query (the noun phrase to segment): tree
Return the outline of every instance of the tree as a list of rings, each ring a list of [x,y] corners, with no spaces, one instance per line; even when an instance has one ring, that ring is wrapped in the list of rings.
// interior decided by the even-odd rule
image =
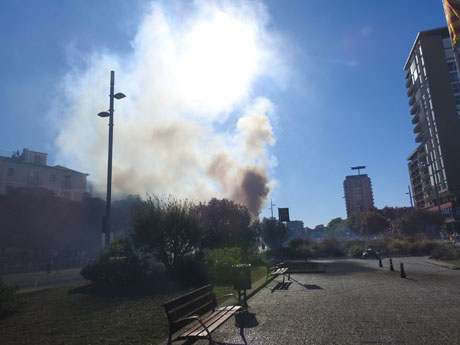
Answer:
[[[356,212],[351,215],[349,221],[353,228],[362,235],[366,236],[371,235],[383,233],[390,225],[386,218],[376,211],[372,210],[370,211]]]
[[[379,213],[387,219],[388,219],[392,221],[403,216],[405,213],[413,209],[414,208],[408,207],[392,207],[386,206],[382,209],[378,209],[377,212]]]
[[[136,246],[146,253],[154,255],[159,260],[163,263],[168,270],[173,270],[183,260],[185,255],[193,251],[198,248],[202,238],[202,231],[193,204],[187,201],[178,201],[171,197],[165,201],[161,201],[158,197],[149,197],[147,200],[137,203],[135,209],[133,219],[133,231],[132,238]]]
[[[399,232],[408,235],[414,235],[424,233],[424,234],[433,235],[433,228],[439,228],[443,223],[443,216],[438,212],[414,209],[412,209],[407,211],[404,215],[396,220],[396,226]]]
[[[263,219],[260,225],[260,232],[263,239],[266,244],[272,249],[278,249],[282,247],[284,242],[288,239],[289,235],[289,229],[281,222],[274,218],[263,218]]]
[[[349,224],[348,220],[345,220],[340,217],[338,217],[333,219],[327,224],[328,232],[329,236],[344,236],[348,230],[349,228]]]
[[[132,231],[132,216],[137,204],[141,202],[141,198],[137,195],[129,195],[124,198],[119,200],[114,201],[111,206],[111,229],[114,233],[117,238],[122,238],[130,235]]]
[[[251,215],[249,211],[246,207],[227,199],[219,200],[214,198],[206,204],[200,204],[196,206],[196,211],[199,216],[201,225],[204,231],[203,247],[212,249],[237,246],[243,249],[244,256],[250,245],[254,243],[257,237],[257,228],[256,223],[252,221]]]

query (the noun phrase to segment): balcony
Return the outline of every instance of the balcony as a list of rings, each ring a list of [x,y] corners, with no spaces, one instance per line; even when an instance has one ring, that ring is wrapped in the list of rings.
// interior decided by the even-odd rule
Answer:
[[[411,69],[408,69],[406,75],[405,74],[405,79],[409,79],[410,81],[410,75],[411,77],[410,70]]]
[[[412,106],[415,104],[415,96],[412,96],[409,101],[409,105]]]
[[[423,134],[421,133],[419,133],[416,138],[415,141],[415,142],[419,143],[423,142]]]
[[[412,79],[410,78],[408,79],[407,80],[405,86],[406,84],[406,88],[408,88],[412,86]]]
[[[415,104],[410,110],[410,114],[413,115],[415,115],[417,111],[417,107]]]
[[[416,124],[420,121],[419,120],[418,116],[414,116],[412,119],[412,124]]]
[[[420,124],[418,124],[414,127],[413,132],[415,133],[419,133],[421,132],[421,128]]]
[[[415,86],[411,85],[407,92],[407,96],[410,97],[413,95],[414,91],[414,87]]]

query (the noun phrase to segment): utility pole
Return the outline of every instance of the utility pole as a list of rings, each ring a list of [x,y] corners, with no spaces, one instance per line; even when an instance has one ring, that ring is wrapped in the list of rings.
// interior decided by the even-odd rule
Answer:
[[[272,199],[271,198],[270,203],[271,207],[269,208],[271,211],[271,218],[273,219],[274,218],[273,213],[273,206],[274,206],[276,205],[272,203]]]

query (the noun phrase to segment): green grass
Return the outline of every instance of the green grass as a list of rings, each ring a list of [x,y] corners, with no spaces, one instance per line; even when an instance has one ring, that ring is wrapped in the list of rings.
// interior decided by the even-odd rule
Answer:
[[[458,259],[456,260],[440,260],[438,261],[444,262],[446,263],[455,265],[460,266],[460,260]]]
[[[125,289],[98,289],[91,286],[57,288],[19,295],[21,304],[17,312],[1,320],[0,324],[1,344],[94,344],[157,344],[167,338],[168,329],[166,316],[162,304],[191,290],[170,284],[154,292],[149,287]],[[251,277],[253,282],[265,276],[266,272],[264,267],[252,269]],[[233,292],[232,288],[217,286],[215,292],[217,296]]]

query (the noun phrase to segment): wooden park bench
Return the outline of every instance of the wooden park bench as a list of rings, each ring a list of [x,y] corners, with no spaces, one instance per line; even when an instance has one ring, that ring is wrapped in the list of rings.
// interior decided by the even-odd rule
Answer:
[[[288,280],[290,280],[290,272],[288,268],[287,267],[283,267],[283,263],[280,263],[275,266],[271,267],[268,268],[267,273],[268,271],[267,279],[268,281],[268,275],[275,276],[275,278],[281,275],[283,276],[283,285],[285,282],[285,277],[286,273],[288,276]]]
[[[217,298],[212,291],[212,285],[207,285],[164,304],[169,324],[169,330],[168,345],[175,341],[190,339],[198,339],[200,338],[209,339],[209,344],[213,344],[211,333],[237,312],[243,308],[239,305],[235,304],[217,308],[217,300],[221,298],[232,296],[236,299],[236,296],[232,294],[225,295]],[[181,329],[195,321],[191,326],[184,330]],[[178,333],[177,337],[173,339],[173,333]]]

